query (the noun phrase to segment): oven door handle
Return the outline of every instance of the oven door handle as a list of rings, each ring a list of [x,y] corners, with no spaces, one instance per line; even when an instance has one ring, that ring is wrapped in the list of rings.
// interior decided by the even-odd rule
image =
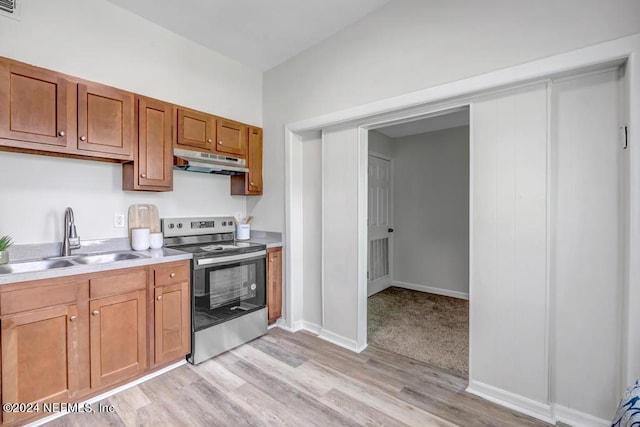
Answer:
[[[197,266],[217,265],[221,264],[230,263],[237,261],[246,260],[256,258],[256,259],[266,257],[266,250],[262,250],[260,251],[252,252],[241,254],[226,256],[211,258],[206,258],[197,260]]]

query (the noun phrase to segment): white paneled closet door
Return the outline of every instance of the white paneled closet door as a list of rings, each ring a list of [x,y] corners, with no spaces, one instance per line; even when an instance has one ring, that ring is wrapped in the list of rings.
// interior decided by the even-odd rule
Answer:
[[[547,291],[546,249],[547,215],[547,84],[537,84],[485,97],[471,104],[471,200],[470,343],[470,389],[477,390],[498,389],[530,399],[543,409],[548,399],[548,381],[546,319]]]
[[[625,255],[624,246],[627,233],[625,213],[628,200],[624,184],[627,179],[625,157],[629,151],[624,149],[620,129],[624,115],[620,94],[621,76],[618,68],[553,81],[552,98],[551,215],[553,230],[551,267],[553,313],[553,398],[557,404],[607,420],[611,419],[620,397],[622,305]]]
[[[391,283],[391,266],[392,258],[391,254],[393,233],[392,204],[392,173],[391,160],[377,155],[368,155],[368,258],[367,262],[368,296],[387,288]]]

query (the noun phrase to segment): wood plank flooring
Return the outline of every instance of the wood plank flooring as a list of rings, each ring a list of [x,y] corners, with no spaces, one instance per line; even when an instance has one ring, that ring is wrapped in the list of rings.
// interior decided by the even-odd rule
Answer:
[[[542,426],[547,424],[491,403],[465,392],[467,381],[421,362],[371,346],[359,355],[326,342],[306,332],[290,333],[275,327],[266,335],[197,366],[185,365],[102,401],[102,405],[113,405],[115,413],[82,413],[70,414],[48,423],[48,427],[77,426],[257,426],[267,425],[290,426],[356,426],[363,425],[398,426]]]

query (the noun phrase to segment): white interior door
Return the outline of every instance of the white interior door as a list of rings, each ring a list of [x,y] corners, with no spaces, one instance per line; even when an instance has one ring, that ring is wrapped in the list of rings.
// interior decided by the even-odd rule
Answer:
[[[390,286],[391,282],[392,242],[393,231],[392,204],[392,166],[391,159],[375,154],[369,154],[368,159],[368,260],[367,265],[368,297]]]

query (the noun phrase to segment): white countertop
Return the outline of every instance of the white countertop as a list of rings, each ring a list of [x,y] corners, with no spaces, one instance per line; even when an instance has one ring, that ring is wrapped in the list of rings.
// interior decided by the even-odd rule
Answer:
[[[158,249],[151,249],[143,251],[132,251],[142,256],[136,259],[117,261],[101,264],[96,264],[82,265],[76,264],[66,267],[43,270],[21,273],[0,274],[0,285],[67,276],[91,273],[163,263],[191,259],[192,254],[168,248],[162,248]],[[104,245],[103,246],[91,245],[91,252],[84,252],[78,251],[72,255],[79,255],[96,252],[103,252],[112,250],[113,245],[108,247]],[[29,245],[34,247],[28,248],[30,253],[36,253],[39,249],[33,245]],[[34,260],[38,258],[27,258],[14,261],[15,262]],[[120,247],[116,250],[131,250],[131,248],[125,249]],[[21,249],[17,249],[16,253],[19,254]],[[22,247],[23,253],[27,252]],[[42,256],[39,258],[44,258],[47,256]]]

